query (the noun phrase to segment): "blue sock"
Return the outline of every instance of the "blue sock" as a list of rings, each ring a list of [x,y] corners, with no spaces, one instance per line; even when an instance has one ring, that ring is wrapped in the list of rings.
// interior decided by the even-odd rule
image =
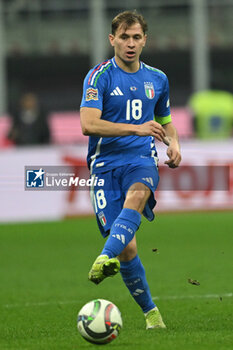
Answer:
[[[145,272],[144,268],[138,255],[130,261],[126,262],[121,262],[121,267],[120,271],[124,282],[135,300],[142,309],[144,313],[148,312],[156,306],[152,299],[148,284],[146,279]]]
[[[103,255],[107,255],[111,258],[119,255],[134,237],[135,233],[138,229],[141,221],[141,214],[135,210],[127,208],[123,208],[121,212],[111,227],[110,234],[106,242],[103,251],[100,253]]]

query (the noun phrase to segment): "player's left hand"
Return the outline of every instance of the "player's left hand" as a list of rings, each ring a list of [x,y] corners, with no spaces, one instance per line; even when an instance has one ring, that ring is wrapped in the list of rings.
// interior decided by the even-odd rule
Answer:
[[[167,155],[169,159],[170,160],[165,161],[164,164],[167,164],[170,168],[174,168],[178,167],[181,161],[181,156],[179,144],[174,140],[175,141],[170,141],[167,150]]]

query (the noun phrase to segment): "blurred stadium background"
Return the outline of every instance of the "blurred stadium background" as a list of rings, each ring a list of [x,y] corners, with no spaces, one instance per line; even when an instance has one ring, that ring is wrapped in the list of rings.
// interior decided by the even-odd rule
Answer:
[[[0,162],[1,166],[0,185],[1,190],[0,221],[5,222],[35,220],[51,220],[92,213],[89,196],[85,191],[26,192],[24,188],[25,184],[25,166],[66,165],[84,165],[87,147],[87,137],[82,136],[79,121],[79,108],[82,92],[82,82],[88,70],[95,64],[114,55],[106,37],[110,31],[111,19],[120,11],[128,9],[136,9],[144,15],[149,25],[148,42],[141,58],[145,62],[162,70],[169,76],[173,120],[179,132],[183,153],[183,165],[188,166],[227,165],[229,169],[228,188],[224,191],[214,191],[214,185],[209,174],[205,191],[182,191],[182,181],[198,181],[199,174],[192,171],[177,171],[172,175],[176,183],[171,185],[173,191],[162,191],[158,193],[159,200],[157,209],[161,211],[217,209],[233,209],[233,182],[232,168],[233,150],[232,129],[233,109],[232,105],[233,81],[233,67],[232,63],[233,51],[233,0],[55,0],[0,0]],[[207,104],[213,117],[211,130],[203,126],[206,131],[203,136],[195,124],[196,112],[192,109],[191,98],[195,93],[206,90],[227,92],[228,104],[226,123],[221,102],[215,110],[210,109],[216,97]],[[28,92],[36,94],[43,112],[34,128],[33,121],[26,120],[24,127],[17,117],[17,109],[21,96]],[[166,148],[162,145],[158,145],[161,164],[166,157]],[[42,136],[38,134],[38,128],[42,129]],[[20,138],[15,137],[15,133],[21,133]]]

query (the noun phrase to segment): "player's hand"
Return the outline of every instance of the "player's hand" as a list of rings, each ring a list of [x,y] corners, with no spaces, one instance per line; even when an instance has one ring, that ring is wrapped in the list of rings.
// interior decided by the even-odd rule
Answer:
[[[175,140],[169,142],[169,145],[167,149],[167,155],[169,158],[169,160],[165,161],[164,164],[167,164],[170,168],[174,168],[178,167],[181,161],[181,157],[180,148],[178,142]]]
[[[152,120],[150,121],[149,121],[140,125],[138,125],[137,134],[139,136],[152,136],[156,138],[158,140],[162,142],[164,142],[164,140],[166,136],[164,128],[158,123]]]

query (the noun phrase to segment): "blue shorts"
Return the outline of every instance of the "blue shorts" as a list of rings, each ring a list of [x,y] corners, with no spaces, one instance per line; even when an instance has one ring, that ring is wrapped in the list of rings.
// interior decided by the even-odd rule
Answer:
[[[104,238],[108,235],[113,223],[120,213],[123,207],[127,192],[131,185],[138,182],[143,183],[151,190],[151,194],[144,209],[143,214],[149,221],[153,221],[154,217],[153,209],[156,205],[156,201],[154,198],[154,193],[158,185],[159,179],[158,170],[156,165],[151,166],[133,165],[125,165],[115,169],[105,172],[92,175],[95,179],[93,187],[91,189],[91,197],[97,220],[98,226]],[[104,186],[100,183],[104,181]]]

